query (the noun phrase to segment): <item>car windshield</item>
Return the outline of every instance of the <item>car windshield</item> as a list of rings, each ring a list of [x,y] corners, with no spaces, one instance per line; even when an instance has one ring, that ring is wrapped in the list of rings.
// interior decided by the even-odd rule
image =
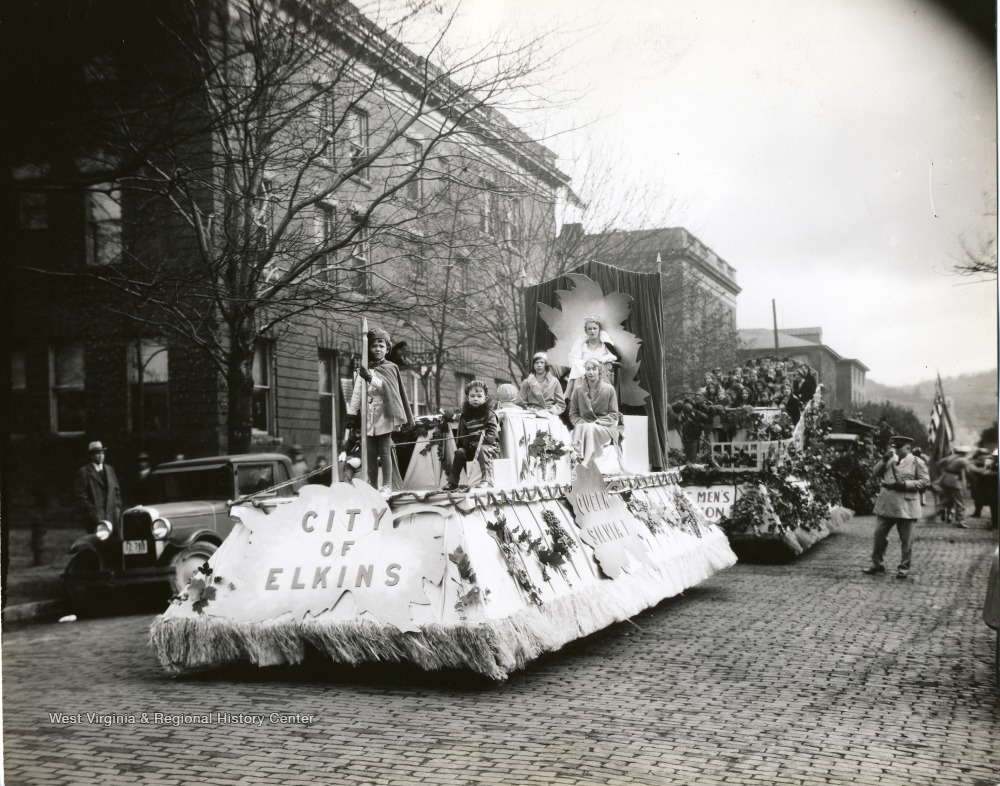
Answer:
[[[153,482],[150,485],[149,504],[199,500],[213,501],[218,500],[229,500],[233,498],[233,475],[231,467],[223,465],[210,467],[153,473],[150,477]]]

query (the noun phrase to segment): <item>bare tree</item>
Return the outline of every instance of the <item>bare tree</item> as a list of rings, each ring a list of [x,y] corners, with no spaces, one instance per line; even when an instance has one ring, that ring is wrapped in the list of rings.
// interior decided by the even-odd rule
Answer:
[[[185,0],[167,5],[147,4],[152,63],[140,84],[131,84],[105,103],[99,118],[75,144],[79,152],[73,186],[87,189],[93,214],[100,213],[86,270],[60,273],[100,283],[115,294],[103,306],[144,330],[196,348],[223,379],[228,395],[227,424],[229,451],[247,451],[251,441],[254,350],[288,320],[378,312],[397,314],[436,303],[426,288],[398,285],[399,247],[419,240],[435,201],[425,199],[425,189],[442,176],[442,154],[451,145],[467,150],[508,147],[520,156],[532,156],[529,142],[492,110],[529,81],[536,66],[536,40],[466,52],[446,52],[441,43],[451,21],[430,2],[400,3],[395,19],[378,27],[348,2],[315,3],[274,0]],[[405,32],[420,30],[422,55],[401,43]],[[31,188],[55,187],[55,172],[31,177]],[[441,20],[432,35],[423,17]]]
[[[984,194],[985,208],[982,215],[988,220],[989,228],[976,230],[971,229],[962,234],[959,239],[961,253],[951,266],[952,271],[963,276],[983,277],[987,279],[996,279],[998,262],[996,230],[997,208],[997,195],[995,190]]]

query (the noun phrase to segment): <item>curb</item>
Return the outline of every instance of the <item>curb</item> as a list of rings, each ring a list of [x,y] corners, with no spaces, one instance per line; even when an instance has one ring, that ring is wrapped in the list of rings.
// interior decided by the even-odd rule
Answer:
[[[15,623],[34,621],[44,618],[59,616],[65,613],[67,607],[63,600],[45,600],[10,606],[2,610],[2,621],[4,625]]]

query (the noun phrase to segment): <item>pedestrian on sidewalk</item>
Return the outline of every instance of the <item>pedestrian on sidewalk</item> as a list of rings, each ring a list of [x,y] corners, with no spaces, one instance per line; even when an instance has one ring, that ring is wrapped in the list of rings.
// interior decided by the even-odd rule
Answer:
[[[88,446],[89,462],[78,470],[74,485],[74,493],[84,520],[84,527],[88,533],[93,534],[101,521],[117,527],[123,508],[122,494],[117,476],[113,468],[105,462],[105,448],[100,441],[91,441]]]
[[[881,487],[874,509],[876,520],[871,565],[862,571],[867,575],[885,574],[884,558],[890,532],[894,526],[899,536],[901,553],[896,575],[896,579],[907,579],[911,566],[911,557],[914,527],[921,514],[919,492],[931,485],[926,465],[910,452],[913,439],[900,435],[890,437],[888,448],[873,469],[873,475],[879,480]]]

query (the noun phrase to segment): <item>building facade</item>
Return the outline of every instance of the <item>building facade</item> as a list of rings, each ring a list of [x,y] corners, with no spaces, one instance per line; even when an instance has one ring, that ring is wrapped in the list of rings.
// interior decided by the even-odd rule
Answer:
[[[320,455],[333,460],[361,351],[361,319],[387,330],[411,349],[402,377],[417,415],[460,405],[462,386],[473,378],[510,382],[510,364],[483,342],[471,341],[498,262],[530,272],[532,248],[554,240],[556,195],[569,184],[552,154],[460,85],[461,74],[441,72],[364,19],[348,3],[300,4],[295,30],[308,23],[314,33],[300,52],[328,45],[329,56],[289,68],[300,50],[268,51],[289,39],[273,36],[238,4],[177,3],[177,17],[163,18],[163,4],[141,2],[90,4],[58,0],[52,3],[13,2],[5,10],[6,22],[25,32],[25,41],[3,57],[16,92],[11,110],[23,121],[8,151],[12,217],[7,274],[10,380],[10,492],[19,508],[68,505],[74,471],[84,460],[87,441],[101,439],[122,479],[128,504],[134,501],[133,469],[141,451],[161,461],[229,452],[234,384],[247,384],[252,449],[284,450],[300,444],[311,464]],[[229,82],[178,81],[202,64],[183,59],[192,42],[223,48]],[[260,129],[237,138],[213,110],[221,96],[240,98],[226,112],[270,113]],[[274,80],[285,74],[269,108],[248,103],[266,92],[245,81],[248,63],[270,63]],[[244,380],[223,362],[243,340],[251,341]],[[272,147],[233,155],[226,144]]]

